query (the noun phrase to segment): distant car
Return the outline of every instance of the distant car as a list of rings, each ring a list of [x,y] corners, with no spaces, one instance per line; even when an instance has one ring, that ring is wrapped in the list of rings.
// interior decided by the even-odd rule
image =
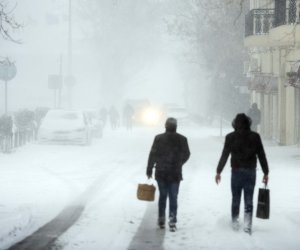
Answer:
[[[96,110],[88,110],[86,111],[85,112],[86,116],[91,129],[91,134],[93,137],[100,138],[104,135],[103,134],[104,121],[100,119],[99,114]]]
[[[156,106],[151,104],[147,99],[130,99],[125,102],[132,107],[134,111],[133,120],[134,125],[143,126],[155,126],[159,124],[161,120],[162,116],[162,112],[160,108]]]
[[[56,142],[67,143],[84,144],[88,144],[91,142],[90,127],[86,115],[81,111],[56,110],[50,110],[45,116],[41,123],[38,133],[38,138],[39,142]]]

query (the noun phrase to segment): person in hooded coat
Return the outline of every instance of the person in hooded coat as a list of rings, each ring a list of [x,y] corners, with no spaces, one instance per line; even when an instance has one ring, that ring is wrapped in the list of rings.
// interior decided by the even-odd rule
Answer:
[[[155,178],[158,184],[159,192],[159,205],[158,225],[162,228],[164,228],[165,222],[165,214],[167,198],[169,198],[169,226],[171,230],[176,230],[177,214],[177,199],[180,181],[182,180],[182,165],[189,159],[190,153],[187,138],[176,132],[177,126],[177,120],[174,118],[167,118],[165,125],[165,133],[160,134],[155,137],[149,156],[146,174],[148,178],[151,178],[153,169],[155,166]]]
[[[232,222],[232,226],[234,230],[239,230],[239,215],[241,195],[243,191],[245,207],[244,216],[244,232],[251,234],[252,232],[253,200],[253,196],[256,179],[256,175],[257,157],[259,161],[264,174],[263,181],[267,186],[269,169],[268,164],[262,142],[259,134],[251,130],[251,119],[243,113],[239,114],[238,113],[232,123],[234,130],[235,131],[226,135],[225,142],[222,154],[217,167],[215,180],[217,184],[221,181],[221,173],[228,159],[229,155],[231,155],[231,180],[232,202],[231,210]]]

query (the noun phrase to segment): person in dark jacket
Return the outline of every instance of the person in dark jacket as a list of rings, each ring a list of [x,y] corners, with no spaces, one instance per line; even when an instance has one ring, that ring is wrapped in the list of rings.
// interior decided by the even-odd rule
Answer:
[[[258,125],[260,124],[261,118],[261,112],[258,108],[258,107],[257,103],[253,103],[250,109],[248,110],[247,115],[247,116],[251,118],[252,123],[251,124],[251,130],[257,132],[258,130]]]
[[[253,199],[253,196],[256,179],[256,174],[257,156],[264,174],[263,181],[267,186],[268,181],[268,176],[269,170],[267,161],[262,142],[259,134],[255,132],[251,131],[251,118],[242,113],[236,116],[232,123],[234,130],[234,132],[227,134],[225,139],[225,143],[222,154],[217,167],[215,180],[217,184],[221,181],[221,173],[225,165],[230,154],[231,154],[231,166],[232,170],[231,179],[232,203],[231,210],[233,230],[239,230],[239,224],[238,220],[241,196],[242,190],[244,194],[245,209],[244,214],[244,232],[251,234],[252,230]]]
[[[180,182],[182,179],[182,165],[189,159],[190,153],[187,138],[176,132],[177,126],[177,120],[173,118],[167,118],[165,125],[166,131],[162,134],[157,135],[154,140],[149,156],[146,174],[148,178],[152,177],[153,168],[155,168],[155,178],[158,184],[159,192],[159,200],[158,225],[162,228],[164,228],[165,222],[165,214],[167,198],[169,197],[169,226],[171,231],[176,231],[177,213],[178,204],[177,199]]]
[[[126,105],[123,110],[123,118],[124,126],[125,126],[127,130],[131,130],[132,129],[134,114],[135,113],[133,108],[130,104],[126,104]]]

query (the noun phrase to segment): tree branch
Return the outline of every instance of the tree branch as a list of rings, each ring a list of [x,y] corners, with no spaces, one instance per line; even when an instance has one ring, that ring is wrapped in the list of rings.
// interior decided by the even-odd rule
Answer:
[[[16,30],[22,27],[14,18],[14,17],[12,14],[12,13],[16,7],[16,5],[10,10],[8,10],[8,5],[3,1],[1,1],[0,4],[0,33],[3,39],[11,41],[16,43],[20,43],[20,40],[18,40],[12,37],[11,35],[11,31]]]

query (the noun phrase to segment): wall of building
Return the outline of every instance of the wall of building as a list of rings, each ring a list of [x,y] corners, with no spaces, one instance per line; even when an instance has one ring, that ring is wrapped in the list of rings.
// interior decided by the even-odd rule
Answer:
[[[250,0],[250,9],[253,9],[274,8],[274,2],[269,0]]]
[[[291,145],[300,143],[300,87],[291,86],[288,81],[286,73],[290,71],[296,72],[300,66],[300,25],[297,23],[284,24],[271,28],[267,33],[250,35],[245,38],[245,47],[248,48],[250,60],[253,58],[258,62],[259,70],[255,72],[249,72],[257,77],[269,76],[277,77],[278,92],[273,92],[269,93],[267,89],[262,93],[256,91],[252,91],[251,96],[251,103],[256,102],[262,113],[262,119],[259,131],[264,138],[272,139],[283,145]],[[250,0],[250,9],[273,9],[276,1],[264,0]],[[300,15],[300,0],[297,0],[297,15]],[[287,8],[289,2],[287,0]]]
[[[298,88],[299,89],[295,89],[295,114],[295,136],[296,136],[295,140],[298,145],[300,145],[300,89]]]
[[[276,94],[272,94],[272,132],[271,137],[274,141],[278,141],[279,136],[278,129],[278,95]]]
[[[295,88],[293,87],[286,87],[286,121],[285,119],[286,125],[286,144],[289,145],[295,144]]]

